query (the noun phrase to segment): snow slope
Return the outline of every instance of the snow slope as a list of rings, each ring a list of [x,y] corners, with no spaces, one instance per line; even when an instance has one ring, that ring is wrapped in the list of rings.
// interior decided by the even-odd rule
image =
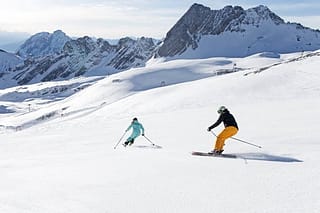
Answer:
[[[15,55],[11,53],[6,52],[0,49],[0,73],[3,73],[9,71],[11,69],[12,69],[19,64],[22,63],[22,59]]]
[[[220,56],[237,57],[244,57],[249,55],[258,53],[262,50],[266,51],[283,53],[298,52],[320,48],[319,38],[316,36],[317,34],[309,29],[301,29],[298,31],[296,25],[282,25],[276,26],[275,24],[265,21],[263,29],[251,27],[246,27],[244,32],[225,32],[220,35],[207,35],[202,37],[199,43],[199,47],[195,50],[190,48],[182,54],[172,58],[200,58],[204,58]],[[297,39],[304,40],[297,42]]]
[[[319,184],[320,172],[317,166],[319,159],[318,127],[320,95],[319,51],[302,56],[298,54],[282,55],[278,58],[271,54],[260,54],[245,58],[215,58],[199,60],[179,60],[162,63],[152,60],[147,67],[122,72],[103,79],[73,95],[48,103],[40,98],[32,103],[40,108],[31,112],[4,114],[0,116],[4,127],[0,135],[0,211],[9,213],[24,212],[40,213],[73,212],[81,213],[130,212],[264,212],[318,212],[320,207],[319,196]],[[228,159],[197,157],[190,155],[191,150],[206,151],[211,149],[215,138],[205,130],[218,118],[216,110],[220,105],[226,105],[237,119],[240,129],[236,137],[261,145],[261,150],[233,140],[226,141],[225,153],[238,153],[243,159]],[[160,146],[164,149],[155,149],[142,137],[138,138],[133,147],[113,149],[134,116],[138,118],[145,127],[147,137]],[[66,108],[62,114],[44,122],[36,122],[16,132],[8,131],[5,126],[18,126],[51,112]],[[0,98],[2,106],[13,102],[1,100],[8,91],[3,90]],[[27,107],[25,102],[17,102],[15,109]],[[222,75],[216,74],[236,69],[238,72]],[[221,125],[215,132],[222,130]]]

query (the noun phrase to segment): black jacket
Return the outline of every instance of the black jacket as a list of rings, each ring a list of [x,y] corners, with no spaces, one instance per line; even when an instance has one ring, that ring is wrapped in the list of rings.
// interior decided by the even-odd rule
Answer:
[[[238,129],[239,129],[236,121],[234,117],[228,110],[224,110],[223,113],[220,114],[220,116],[216,122],[208,128],[209,130],[209,131],[214,128],[216,127],[223,122],[225,127],[232,126],[237,128]]]

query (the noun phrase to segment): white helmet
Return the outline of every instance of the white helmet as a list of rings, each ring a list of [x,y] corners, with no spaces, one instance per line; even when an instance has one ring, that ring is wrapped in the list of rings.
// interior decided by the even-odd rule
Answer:
[[[220,114],[221,114],[226,110],[228,109],[224,106],[220,106],[218,110],[216,111]]]

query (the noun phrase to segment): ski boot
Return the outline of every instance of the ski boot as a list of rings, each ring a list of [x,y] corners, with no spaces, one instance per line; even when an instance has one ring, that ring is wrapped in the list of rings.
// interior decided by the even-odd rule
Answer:
[[[215,149],[209,152],[208,153],[208,154],[213,155],[221,155],[224,150],[219,150]]]
[[[128,145],[131,146],[134,142],[133,138],[132,140],[130,140]]]

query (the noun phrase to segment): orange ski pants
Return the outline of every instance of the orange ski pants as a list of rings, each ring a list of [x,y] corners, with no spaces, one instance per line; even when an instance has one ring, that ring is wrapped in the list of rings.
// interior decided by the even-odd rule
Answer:
[[[226,139],[227,139],[235,135],[238,131],[239,130],[235,127],[231,126],[227,127],[217,136],[217,138],[214,149],[218,150],[222,150]]]

